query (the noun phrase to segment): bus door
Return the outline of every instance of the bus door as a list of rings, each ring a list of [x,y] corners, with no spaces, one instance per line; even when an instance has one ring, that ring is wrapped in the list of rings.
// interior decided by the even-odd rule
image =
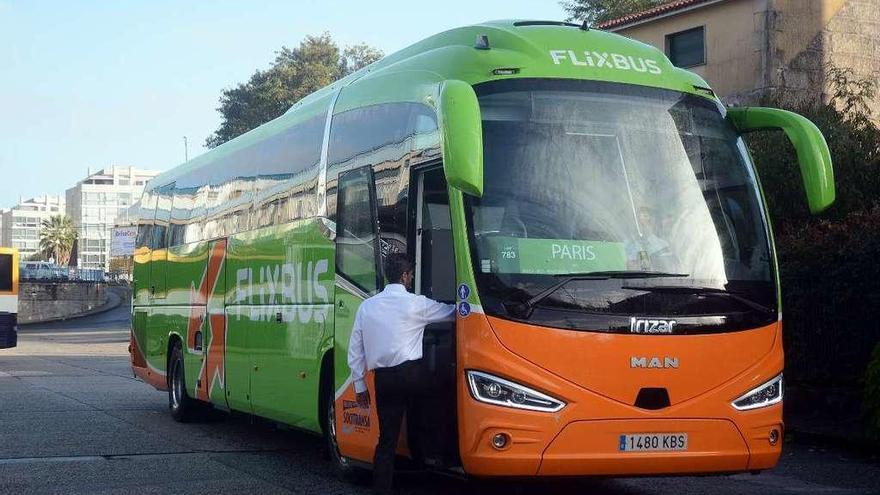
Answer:
[[[175,184],[171,183],[158,189],[156,201],[156,210],[154,219],[150,275],[150,291],[152,299],[164,299],[167,294],[167,285],[168,239],[168,234],[171,214],[172,196]]]
[[[17,317],[18,307],[19,259],[18,250],[0,247],[0,349],[15,347],[17,343]]]
[[[414,284],[414,292],[438,301],[453,304],[456,298],[454,253],[448,190],[443,170],[441,165],[432,165],[413,170],[411,195],[417,199],[410,205],[411,235],[415,241],[410,243],[416,270]],[[419,417],[408,420],[409,445],[419,445],[424,456],[447,462],[457,461],[457,435],[455,379],[456,374],[455,330],[453,321],[429,325],[425,331],[423,345],[423,359],[430,377],[429,383],[432,390],[421,403],[418,413]]]
[[[355,395],[347,360],[349,342],[356,312],[360,304],[368,297],[377,293],[383,286],[379,267],[380,253],[378,231],[376,190],[372,168],[366,166],[340,174],[338,182],[337,203],[336,249],[335,328],[334,342],[335,396],[336,437],[340,455],[366,462],[372,462],[374,448],[378,438],[378,420],[374,403],[367,409],[360,408],[355,401]],[[371,372],[367,377],[368,387],[375,398]]]

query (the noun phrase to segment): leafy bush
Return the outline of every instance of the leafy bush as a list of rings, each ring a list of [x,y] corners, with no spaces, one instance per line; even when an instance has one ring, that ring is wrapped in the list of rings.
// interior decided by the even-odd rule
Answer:
[[[858,383],[865,369],[871,350],[880,338],[880,326],[876,318],[880,302],[880,222],[880,206],[865,212],[854,212],[840,220],[817,220],[790,229],[777,238],[782,292],[782,305],[785,328],[784,338],[786,351],[786,378],[791,381],[817,386],[847,387]]]
[[[880,199],[880,128],[871,118],[866,102],[875,97],[876,80],[854,80],[850,70],[828,67],[826,76],[833,86],[830,101],[824,103],[820,98],[793,101],[784,92],[771,95],[760,104],[791,110],[808,118],[821,130],[829,146],[834,167],[837,196],[835,204],[819,218],[830,219],[841,219],[853,212],[870,210]],[[756,163],[777,233],[784,234],[789,228],[798,228],[817,220],[808,211],[797,160],[793,148],[781,131],[756,133],[748,137],[748,144]]]
[[[756,133],[747,138],[770,210],[779,258],[786,345],[786,379],[819,387],[852,387],[861,381],[872,351],[880,337],[880,325],[877,321],[877,312],[880,307],[880,150],[880,129],[870,116],[866,102],[875,96],[876,81],[855,79],[850,70],[828,67],[827,79],[831,84],[831,98],[827,103],[819,99],[794,101],[784,92],[769,96],[762,104],[791,110],[807,117],[819,127],[828,142],[834,166],[837,199],[835,204],[820,216],[811,216],[806,206],[805,195],[794,150],[781,133]]]

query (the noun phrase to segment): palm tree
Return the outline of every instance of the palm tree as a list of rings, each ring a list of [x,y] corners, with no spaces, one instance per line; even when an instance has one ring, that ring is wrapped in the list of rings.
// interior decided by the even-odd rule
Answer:
[[[70,216],[64,215],[55,215],[47,219],[42,221],[40,235],[40,247],[47,257],[53,257],[57,265],[64,266],[68,263],[74,243],[77,237],[77,233]]]

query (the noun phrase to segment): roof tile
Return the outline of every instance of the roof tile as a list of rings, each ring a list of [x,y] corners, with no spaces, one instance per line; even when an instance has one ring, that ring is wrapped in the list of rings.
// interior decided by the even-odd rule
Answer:
[[[710,1],[711,0],[674,0],[643,11],[630,14],[603,22],[594,27],[598,29],[610,29],[641,20],[650,18]]]

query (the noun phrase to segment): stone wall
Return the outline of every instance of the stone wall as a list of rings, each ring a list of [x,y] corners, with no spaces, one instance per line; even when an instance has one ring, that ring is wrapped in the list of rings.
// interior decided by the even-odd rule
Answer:
[[[773,0],[768,31],[771,49],[769,55],[769,90],[794,98],[821,96],[827,102],[833,90],[826,76],[828,66],[852,70],[856,79],[872,78],[877,79],[880,74],[880,0]],[[880,117],[880,94],[870,104],[875,119]]]
[[[851,68],[859,78],[872,78],[876,81],[880,81],[880,35],[880,0],[848,0],[843,8],[831,20],[823,33],[830,63],[840,68]],[[871,102],[872,117],[880,120],[880,93]]]
[[[20,285],[18,323],[22,324],[69,318],[82,314],[106,304],[107,300],[107,293],[106,284],[94,282],[22,282]]]

